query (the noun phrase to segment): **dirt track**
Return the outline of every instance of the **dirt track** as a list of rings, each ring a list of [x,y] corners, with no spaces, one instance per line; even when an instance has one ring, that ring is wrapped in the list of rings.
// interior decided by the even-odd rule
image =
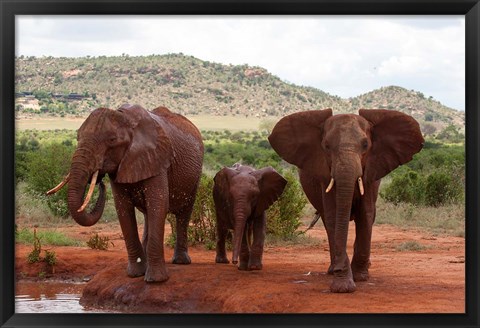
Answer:
[[[318,246],[308,246],[269,247],[265,249],[263,270],[247,272],[237,270],[233,264],[214,264],[215,251],[208,251],[201,247],[192,247],[189,251],[193,263],[189,266],[168,264],[170,279],[164,284],[146,284],[142,278],[128,278],[125,272],[127,256],[119,227],[99,224],[90,228],[85,228],[74,225],[59,229],[73,237],[86,240],[96,231],[102,236],[109,236],[115,246],[106,251],[92,250],[86,247],[43,247],[56,251],[57,263],[54,274],[47,275],[47,279],[66,280],[91,280],[85,289],[81,302],[90,306],[110,308],[127,312],[200,312],[223,313],[465,313],[465,265],[464,238],[432,235],[428,233],[410,230],[403,230],[387,225],[376,225],[373,232],[370,281],[357,283],[357,291],[352,294],[335,294],[328,292],[332,277],[325,273],[329,263],[328,245],[323,227],[316,227],[307,233],[323,240]],[[30,279],[44,269],[42,264],[27,265],[26,257],[32,246],[17,245],[16,258],[16,269],[17,279]],[[420,251],[398,251],[397,246],[408,241],[414,241],[426,247]],[[350,227],[348,253],[351,258],[354,233],[353,222]],[[166,246],[166,260],[170,261],[173,251]]]

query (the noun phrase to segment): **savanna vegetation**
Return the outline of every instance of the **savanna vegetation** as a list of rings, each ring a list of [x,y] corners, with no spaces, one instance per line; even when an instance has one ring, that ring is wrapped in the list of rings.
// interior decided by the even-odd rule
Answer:
[[[437,138],[429,137],[423,150],[409,163],[396,169],[383,179],[377,209],[377,224],[390,224],[427,229],[435,233],[446,233],[459,236],[464,236],[465,164],[465,152],[464,143],[452,143],[439,132]],[[216,172],[224,166],[230,166],[238,162],[256,167],[272,166],[288,180],[287,187],[278,201],[267,212],[267,243],[281,241],[308,242],[302,232],[313,215],[313,211],[307,200],[299,183],[296,168],[281,160],[268,144],[268,127],[259,131],[232,132],[228,130],[220,131],[202,131],[205,145],[204,167],[189,231],[189,244],[202,244],[211,249],[215,247],[215,213],[212,194],[213,178]],[[68,172],[71,157],[76,145],[75,130],[26,130],[16,132],[16,178],[17,186],[16,214],[31,226],[40,224],[44,227],[53,227],[68,220],[68,211],[66,205],[66,189],[51,196],[45,196],[45,192],[55,186]],[[117,222],[111,191],[107,187],[107,204],[102,218],[103,222]],[[18,241],[32,243],[32,233],[24,227],[17,232]],[[92,244],[109,244],[97,236],[97,240],[92,240]],[[172,245],[175,237],[173,233],[168,243]],[[174,220],[168,218],[174,232]],[[76,243],[66,239],[65,244]],[[46,236],[39,237],[46,241]]]
[[[263,68],[246,65],[227,65],[206,61],[180,53],[176,54],[141,56],[110,56],[67,58],[19,56],[16,60],[16,117],[33,117],[38,116],[57,117],[86,116],[93,108],[102,107],[117,108],[122,104],[135,102],[150,110],[162,104],[186,115],[208,114],[223,117],[279,117],[299,111],[316,109],[333,108],[335,113],[355,113],[361,108],[395,109],[413,116],[422,126],[422,131],[427,135],[440,132],[448,125],[464,128],[464,113],[448,107],[418,91],[410,90],[397,86],[386,86],[352,98],[344,99],[315,88],[297,85],[281,79]]]

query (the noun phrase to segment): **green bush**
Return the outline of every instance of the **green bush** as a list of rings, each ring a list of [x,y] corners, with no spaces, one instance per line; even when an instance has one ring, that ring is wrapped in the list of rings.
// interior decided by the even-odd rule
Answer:
[[[461,201],[463,198],[463,187],[461,182],[453,178],[452,175],[445,172],[435,171],[429,175],[426,180],[425,191],[425,201],[426,205],[431,206],[437,207],[449,203],[455,203]]]
[[[433,171],[432,173],[422,175],[409,169],[403,173],[395,174],[390,183],[379,193],[385,200],[394,204],[405,203],[438,207],[442,205],[461,202],[464,198],[463,181],[455,176],[452,171],[442,170]]]
[[[215,209],[212,192],[213,188],[213,179],[205,174],[202,174],[197,191],[195,202],[190,220],[190,224],[187,231],[188,241],[189,245],[202,244],[209,249],[214,249],[216,241],[216,220]],[[176,220],[173,215],[169,214],[167,219],[171,226],[172,232],[166,243],[173,247],[176,239]]]
[[[387,201],[391,202],[395,204],[402,203],[420,204],[423,203],[424,193],[424,179],[416,172],[408,168],[404,174],[398,174],[394,175],[391,181],[381,192],[381,196]]]
[[[214,182],[212,178],[204,174],[202,174],[197,192],[196,198],[191,218],[191,225],[188,230],[189,240],[193,243],[200,243],[204,244],[210,248],[212,244],[215,245],[216,231],[216,218],[215,207],[212,192]]]
[[[74,147],[63,144],[52,143],[41,147],[36,151],[28,153],[25,162],[28,169],[25,173],[29,191],[40,198],[44,198],[49,208],[55,216],[68,217],[67,196],[67,188],[62,189],[53,195],[45,196],[46,192],[57,185],[65,176],[68,172],[72,155],[74,151]]]
[[[459,203],[464,200],[465,172],[465,149],[464,145],[447,145],[436,142],[428,141],[425,145],[423,150],[414,156],[413,160],[390,173],[387,179],[391,182],[383,186],[380,195],[387,201],[395,204],[406,203],[417,205],[432,206],[437,207],[442,205]]]
[[[283,177],[287,180],[287,184],[282,194],[279,198],[267,211],[267,234],[273,235],[284,239],[288,239],[297,234],[297,230],[301,223],[300,218],[307,201],[296,175],[290,170],[284,172]]]

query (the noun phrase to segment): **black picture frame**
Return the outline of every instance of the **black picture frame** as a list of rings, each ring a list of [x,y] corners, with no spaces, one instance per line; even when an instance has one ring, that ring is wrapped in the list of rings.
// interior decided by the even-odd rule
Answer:
[[[260,1],[220,0],[139,0],[85,0],[77,1],[55,0],[0,0],[1,65],[0,70],[1,81],[0,96],[1,103],[0,114],[1,131],[0,136],[1,151],[0,155],[1,177],[0,206],[2,217],[0,221],[0,293],[2,300],[0,307],[0,327],[55,327],[72,326],[79,327],[190,326],[279,326],[283,327],[296,326],[376,326],[401,327],[406,326],[479,327],[479,265],[478,256],[480,232],[479,227],[479,148],[480,72],[479,68],[480,34],[480,5],[478,0],[394,0],[390,1],[374,0],[300,0]],[[165,314],[151,315],[129,314],[14,314],[14,223],[15,215],[14,192],[14,138],[15,134],[14,103],[15,15],[131,15],[172,14],[195,15],[203,14],[216,15],[259,15],[263,14],[288,15],[312,15],[316,14],[329,15],[465,15],[466,23],[466,190],[466,314],[287,314],[283,315],[261,314],[227,314],[223,315],[203,314]]]

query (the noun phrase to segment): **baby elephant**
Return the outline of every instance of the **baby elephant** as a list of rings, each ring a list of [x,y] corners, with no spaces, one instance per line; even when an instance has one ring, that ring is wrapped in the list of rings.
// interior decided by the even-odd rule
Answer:
[[[233,254],[232,263],[237,264],[240,252],[240,259],[239,270],[261,270],[263,250],[266,228],[266,209],[274,203],[282,193],[286,185],[287,181],[271,167],[257,170],[251,167],[238,164],[235,164],[231,167],[225,167],[217,173],[214,179],[213,195],[215,204],[217,221],[216,263],[229,263],[226,255],[225,244],[227,229],[234,229]],[[253,243],[251,239],[253,231]]]

